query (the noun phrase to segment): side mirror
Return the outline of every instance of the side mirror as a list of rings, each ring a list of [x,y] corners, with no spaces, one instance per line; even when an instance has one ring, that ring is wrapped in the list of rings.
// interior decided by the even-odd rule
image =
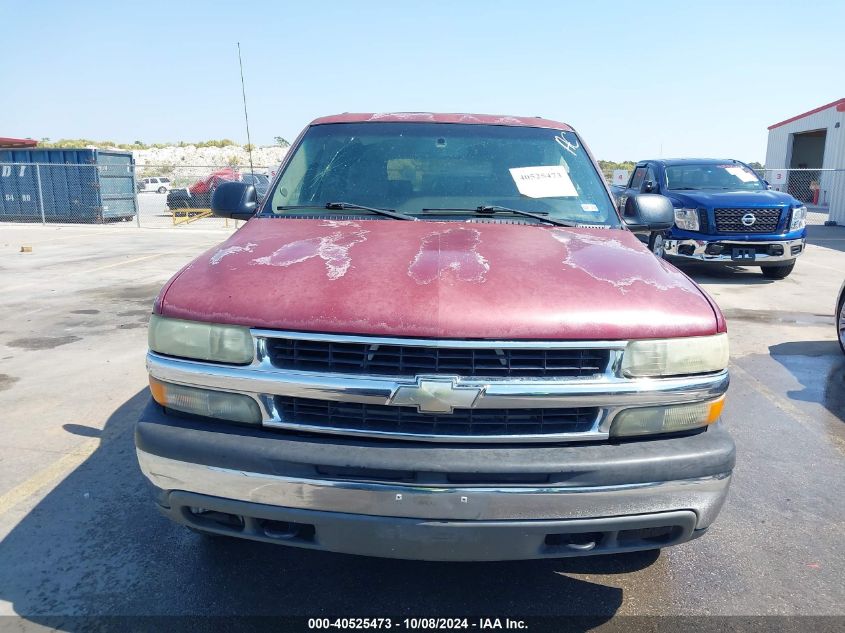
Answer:
[[[672,202],[667,197],[657,194],[639,194],[626,198],[623,219],[630,230],[638,230],[661,231],[671,228],[674,223],[674,210]]]
[[[258,199],[254,185],[241,182],[223,182],[217,186],[212,195],[211,208],[214,216],[235,219],[246,220],[253,216],[258,206]]]

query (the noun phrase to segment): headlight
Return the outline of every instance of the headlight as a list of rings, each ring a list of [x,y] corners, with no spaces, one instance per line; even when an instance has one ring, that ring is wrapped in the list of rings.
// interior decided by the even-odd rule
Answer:
[[[791,222],[790,231],[799,230],[805,228],[806,224],[806,220],[807,210],[805,206],[801,206],[793,209],[791,217]]]
[[[629,341],[623,356],[622,371],[626,377],[658,377],[716,372],[727,368],[729,357],[728,339],[726,333],[712,336],[666,339]]]
[[[698,210],[693,208],[674,208],[675,218],[675,225],[679,228],[684,230],[695,231],[699,231],[699,219]]]
[[[152,315],[149,326],[149,349],[162,354],[186,358],[236,364],[249,364],[254,358],[253,340],[249,328],[238,326],[219,325],[168,318]]]
[[[217,391],[162,382],[150,377],[150,389],[155,401],[161,405],[174,410],[201,416],[253,424],[261,424],[261,413],[257,402],[251,397],[241,394]]]
[[[690,430],[711,424],[717,420],[721,414],[724,402],[724,396],[715,400],[691,404],[676,405],[661,407],[647,407],[623,410],[615,417],[610,430],[610,437],[634,436],[667,433],[672,433]]]

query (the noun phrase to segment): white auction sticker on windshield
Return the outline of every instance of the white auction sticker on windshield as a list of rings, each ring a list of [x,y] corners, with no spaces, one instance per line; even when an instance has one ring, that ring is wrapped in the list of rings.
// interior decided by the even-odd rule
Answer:
[[[533,167],[510,168],[509,170],[520,194],[532,198],[567,197],[577,197],[578,194],[564,166],[537,166]]]
[[[743,182],[752,182],[757,180],[757,176],[749,172],[745,168],[734,166],[726,167],[725,170],[732,175],[738,178]]]

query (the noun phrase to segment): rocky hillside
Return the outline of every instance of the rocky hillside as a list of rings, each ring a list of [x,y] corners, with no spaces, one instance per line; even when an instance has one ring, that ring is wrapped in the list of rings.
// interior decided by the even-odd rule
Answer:
[[[166,169],[178,169],[182,167],[221,167],[229,165],[249,165],[249,154],[243,146],[235,145],[220,147],[200,147],[188,145],[157,147],[146,149],[133,150],[136,166],[150,168],[160,167]],[[255,147],[252,153],[253,164],[257,167],[274,168],[279,164],[289,148],[276,146]]]

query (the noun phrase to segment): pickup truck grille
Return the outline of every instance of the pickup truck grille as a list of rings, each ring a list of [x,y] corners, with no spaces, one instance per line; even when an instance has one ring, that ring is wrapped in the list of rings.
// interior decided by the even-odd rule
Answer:
[[[413,434],[436,436],[466,436],[489,437],[513,435],[536,435],[586,432],[591,430],[600,410],[592,407],[568,408],[498,409],[456,409],[453,413],[432,415],[419,412],[412,407],[381,405],[320,400],[286,396],[276,396],[274,401],[283,423],[323,428],[368,432]]]
[[[777,231],[782,209],[726,208],[716,208],[714,211],[716,227],[716,231],[720,233],[773,233]],[[754,214],[755,222],[749,226],[743,224],[742,218],[748,214]]]
[[[421,374],[437,374],[480,377],[586,377],[603,373],[609,362],[609,351],[600,349],[588,349],[472,348],[426,347],[395,344],[377,344],[293,339],[287,338],[267,338],[267,350],[272,364],[279,368],[305,371],[392,376],[413,376]]]

